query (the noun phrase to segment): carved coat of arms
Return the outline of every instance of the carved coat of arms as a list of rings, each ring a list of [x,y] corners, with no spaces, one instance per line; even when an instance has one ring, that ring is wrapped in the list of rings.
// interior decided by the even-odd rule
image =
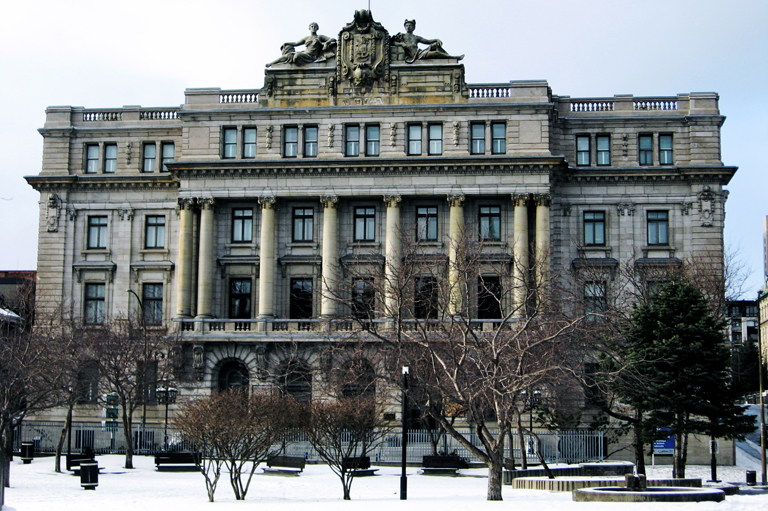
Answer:
[[[374,21],[370,11],[360,10],[355,12],[355,20],[343,28],[339,36],[339,57],[337,61],[337,78],[339,83],[347,83],[357,87],[366,87],[378,85],[386,88],[389,78],[389,34],[382,25]]]

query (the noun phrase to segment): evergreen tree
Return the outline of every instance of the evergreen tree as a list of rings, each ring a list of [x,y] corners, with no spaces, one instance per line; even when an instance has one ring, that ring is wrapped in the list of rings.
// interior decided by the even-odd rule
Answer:
[[[667,428],[676,438],[673,465],[673,477],[685,477],[688,435],[692,433],[704,434],[724,438],[740,438],[755,427],[753,418],[744,415],[746,407],[734,405],[739,392],[729,376],[730,353],[723,341],[724,324],[715,319],[700,291],[682,279],[672,279],[647,301],[638,305],[633,312],[631,324],[626,333],[625,358],[645,387],[628,392],[627,397],[636,402],[638,409],[647,411],[647,426],[654,428]]]

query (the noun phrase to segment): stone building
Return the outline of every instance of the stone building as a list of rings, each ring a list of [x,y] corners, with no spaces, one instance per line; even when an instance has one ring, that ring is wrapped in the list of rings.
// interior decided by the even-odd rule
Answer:
[[[37,304],[46,311],[63,305],[91,325],[141,307],[147,323],[181,332],[195,377],[180,392],[198,394],[233,385],[264,385],[287,364],[300,364],[309,376],[292,382],[294,391],[312,394],[312,385],[321,379],[315,346],[329,337],[320,320],[345,314],[331,294],[365,300],[366,282],[355,281],[346,269],[349,264],[369,264],[391,273],[403,258],[403,235],[437,258],[454,259],[451,242],[464,232],[481,241],[489,256],[514,262],[510,273],[521,272],[538,258],[553,272],[600,268],[583,289],[585,301],[597,307],[610,296],[620,263],[631,262],[639,268],[722,253],[725,186],[737,169],[721,162],[720,131],[723,121],[714,92],[658,97],[573,98],[554,94],[546,81],[508,81],[492,84],[467,83],[462,56],[449,55],[440,42],[413,35],[414,24],[394,36],[362,10],[334,38],[318,35],[316,24],[298,45],[283,46],[283,54],[266,69],[263,87],[236,90],[187,89],[182,106],[103,108],[49,106],[43,129],[44,150],[41,174],[26,179],[41,194]],[[465,298],[472,314],[493,316],[477,294]]]

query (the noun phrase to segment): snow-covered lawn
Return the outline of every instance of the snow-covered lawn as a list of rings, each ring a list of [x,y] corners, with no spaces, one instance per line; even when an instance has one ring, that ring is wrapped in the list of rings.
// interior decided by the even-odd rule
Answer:
[[[594,504],[573,502],[571,494],[529,490],[514,490],[509,486],[503,486],[504,503],[485,501],[487,471],[483,469],[463,470],[459,477],[421,475],[418,468],[408,467],[408,501],[399,501],[400,470],[396,467],[380,467],[377,476],[354,479],[352,487],[352,502],[343,502],[341,483],[324,465],[309,465],[300,476],[263,475],[258,468],[245,502],[235,501],[227,475],[222,473],[214,504],[208,503],[203,476],[194,472],[156,472],[152,457],[134,457],[135,470],[123,469],[124,456],[102,456],[97,459],[102,470],[96,491],[81,490],[79,477],[53,473],[53,458],[38,458],[28,465],[24,465],[16,457],[11,468],[11,487],[6,492],[6,506],[3,511],[180,511],[252,509],[282,511],[291,510],[332,511],[341,508],[371,511],[412,510],[478,511],[505,508],[517,511],[582,510],[596,505],[601,511],[618,510],[636,510],[641,506],[652,506],[655,511],[743,511],[768,509],[768,494],[731,496],[721,503],[675,504]],[[737,467],[719,467],[718,474],[721,480],[744,483],[746,470],[759,470],[756,460],[742,456]],[[687,476],[709,478],[709,467],[689,467]],[[671,477],[670,467],[650,467],[649,477]]]

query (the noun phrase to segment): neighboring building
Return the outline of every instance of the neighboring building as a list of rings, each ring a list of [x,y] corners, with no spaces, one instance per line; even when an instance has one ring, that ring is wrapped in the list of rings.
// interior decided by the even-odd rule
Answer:
[[[317,319],[343,313],[324,289],[367,303],[368,287],[348,275],[344,265],[361,263],[388,269],[402,259],[401,234],[419,242],[425,253],[443,259],[454,257],[448,242],[465,230],[482,242],[489,258],[532,262],[537,256],[558,273],[594,271],[583,290],[585,301],[598,307],[616,290],[620,264],[633,263],[637,269],[673,264],[691,257],[722,257],[725,189],[736,169],[721,162],[720,129],[724,121],[714,92],[658,97],[573,98],[553,94],[546,81],[510,81],[494,84],[467,84],[464,65],[436,44],[420,49],[405,33],[395,37],[361,10],[333,42],[322,36],[310,38],[304,51],[287,52],[266,70],[263,87],[234,90],[188,89],[181,107],[88,108],[61,106],[47,108],[42,172],[26,180],[41,193],[39,245],[39,306],[48,313],[63,305],[91,325],[136,308],[140,297],[147,322],[181,331],[195,379],[181,387],[182,395],[203,394],[233,385],[281,385],[303,397],[318,393],[313,387],[322,377],[316,349],[330,334],[316,331]],[[502,312],[483,306],[480,292],[467,298],[476,317],[498,316]],[[273,377],[288,367],[306,376],[291,379]]]
[[[758,339],[758,302],[753,300],[726,301],[726,315],[729,322],[727,326],[728,330],[728,340],[732,347],[747,343],[757,343]]]
[[[0,271],[0,320],[5,326],[12,325],[16,328],[26,328],[32,325],[34,319],[36,283],[36,271]]]

